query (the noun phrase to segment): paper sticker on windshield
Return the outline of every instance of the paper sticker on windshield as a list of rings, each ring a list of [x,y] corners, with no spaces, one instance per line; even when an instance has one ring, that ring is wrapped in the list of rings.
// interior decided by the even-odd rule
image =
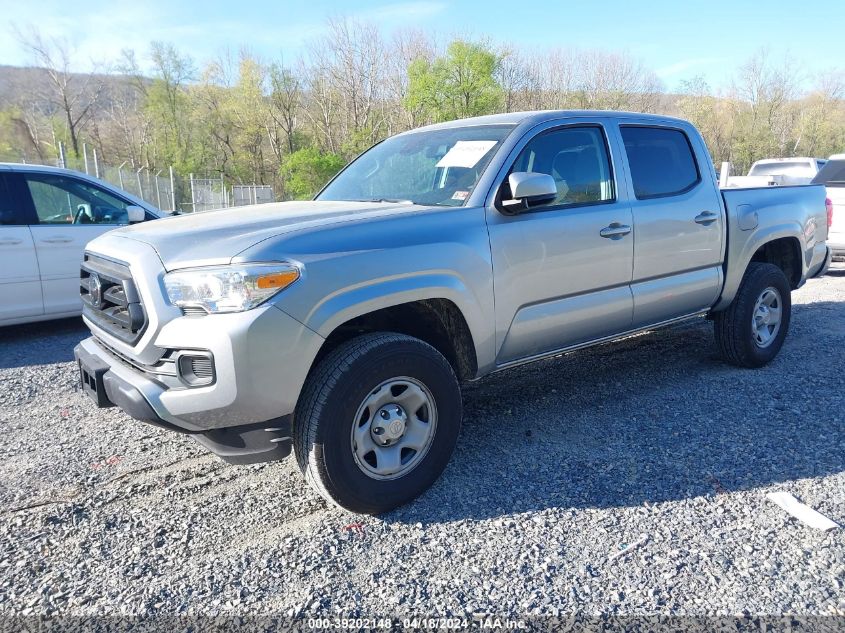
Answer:
[[[459,167],[470,168],[475,166],[481,159],[496,143],[495,141],[478,140],[480,141],[458,141],[441,159],[435,167]]]
[[[469,191],[458,190],[453,194],[452,199],[461,201],[466,200],[466,199],[469,195]]]

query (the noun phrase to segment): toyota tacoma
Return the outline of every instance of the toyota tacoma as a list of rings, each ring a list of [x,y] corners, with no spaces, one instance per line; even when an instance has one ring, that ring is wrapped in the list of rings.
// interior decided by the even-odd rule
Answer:
[[[531,361],[698,317],[711,318],[720,355],[730,364],[751,368],[763,366],[779,353],[790,324],[790,292],[826,270],[831,260],[823,185],[720,190],[703,138],[689,122],[662,116],[614,112],[546,111],[495,115],[428,126],[388,138],[354,160],[311,201],[276,203],[168,218],[112,231],[87,245],[80,277],[85,321],[93,334],[75,349],[83,388],[100,407],[117,406],[135,419],[188,435],[230,463],[250,463],[285,458],[292,450],[305,477],[327,500],[354,512],[381,513],[404,503],[426,490],[443,471],[454,449],[462,418],[461,383]]]

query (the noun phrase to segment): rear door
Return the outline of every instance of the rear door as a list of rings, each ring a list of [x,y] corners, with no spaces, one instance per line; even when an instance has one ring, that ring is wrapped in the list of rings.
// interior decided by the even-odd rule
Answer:
[[[0,298],[0,326],[5,321],[43,315],[43,306],[38,264],[32,236],[28,225],[31,220],[26,214],[26,206],[22,204],[18,185],[24,185],[13,172],[0,172]]]
[[[625,151],[628,177],[635,199],[632,203],[635,232],[632,290],[634,304],[633,327],[642,327],[694,313],[711,307],[718,296],[722,283],[723,238],[725,221],[719,192],[706,165],[699,165],[695,155],[706,155],[704,147],[694,148],[693,143],[701,144],[699,136],[681,128],[650,124],[636,125],[622,123],[619,128]]]
[[[30,204],[38,220],[31,227],[41,273],[41,282],[45,314],[65,314],[82,313],[79,295],[79,271],[85,246],[90,241],[109,230],[128,223],[127,207],[130,203],[87,181],[70,175],[45,172],[26,172],[24,176]]]

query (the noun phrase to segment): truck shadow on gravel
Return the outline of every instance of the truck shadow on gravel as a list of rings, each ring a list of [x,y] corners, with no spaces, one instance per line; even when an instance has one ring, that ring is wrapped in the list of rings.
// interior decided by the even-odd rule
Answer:
[[[90,335],[81,318],[72,318],[0,327],[0,369],[20,368],[30,366],[69,362],[73,360],[73,348],[81,340]]]
[[[508,514],[554,508],[633,506],[762,487],[802,478],[821,476],[845,470],[845,437],[842,418],[842,377],[845,373],[845,303],[823,302],[794,306],[790,334],[780,355],[768,367],[748,371],[724,364],[717,356],[710,322],[702,320],[497,374],[464,388],[465,421],[452,463],[436,485],[417,501],[385,517],[400,522],[434,522],[495,517]]]

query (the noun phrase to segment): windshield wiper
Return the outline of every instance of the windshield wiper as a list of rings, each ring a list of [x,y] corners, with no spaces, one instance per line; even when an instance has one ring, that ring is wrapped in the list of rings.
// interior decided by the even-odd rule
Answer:
[[[371,199],[367,199],[355,200],[360,202],[391,203],[396,203],[417,205],[414,201],[406,199],[384,198],[373,198]]]

